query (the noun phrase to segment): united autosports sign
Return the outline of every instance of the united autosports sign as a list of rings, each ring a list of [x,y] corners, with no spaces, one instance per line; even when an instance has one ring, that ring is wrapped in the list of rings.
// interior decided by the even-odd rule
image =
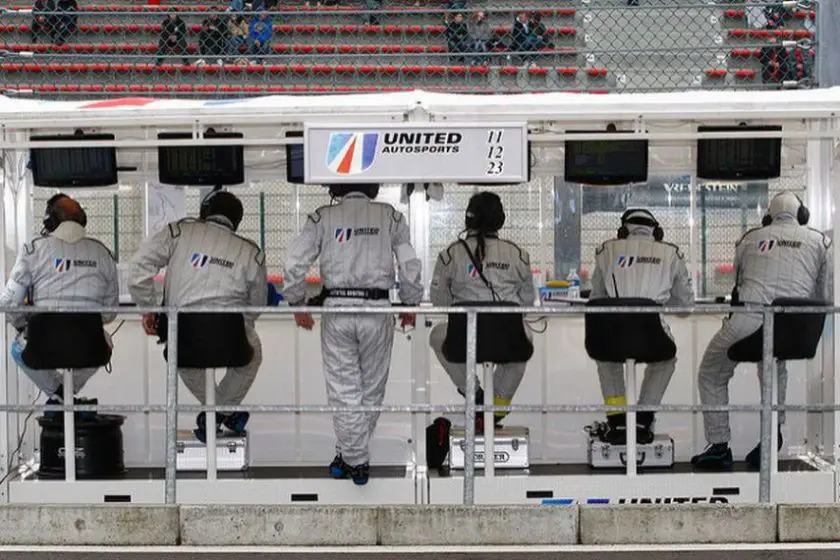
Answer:
[[[449,182],[472,183],[517,183],[527,181],[529,160],[527,145],[527,128],[525,123],[473,124],[466,123],[437,125],[328,125],[318,124],[306,125],[304,129],[304,166],[306,183],[317,184],[356,183],[410,183]]]

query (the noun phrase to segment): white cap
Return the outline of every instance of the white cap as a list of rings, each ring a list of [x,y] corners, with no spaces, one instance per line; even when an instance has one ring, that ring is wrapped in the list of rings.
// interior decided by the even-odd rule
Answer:
[[[800,200],[792,193],[788,191],[784,191],[775,196],[771,201],[768,208],[768,214],[775,220],[780,214],[788,214],[792,217],[796,217],[801,204]]]
[[[650,222],[655,222],[656,220],[652,213],[647,210],[643,209],[635,209],[628,212],[624,217],[624,222],[631,222],[634,220],[644,220]]]

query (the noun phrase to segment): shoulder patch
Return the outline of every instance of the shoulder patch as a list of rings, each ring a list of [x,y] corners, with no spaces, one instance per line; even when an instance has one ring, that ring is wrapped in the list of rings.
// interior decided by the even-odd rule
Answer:
[[[456,241],[451,244],[444,250],[440,252],[439,256],[439,260],[447,267],[453,259],[451,251],[455,246],[460,246],[460,242]]]
[[[673,248],[678,258],[683,259],[684,259],[684,255],[679,246],[673,243],[668,242],[664,241],[659,242],[661,243],[668,246]]]
[[[91,237],[86,237],[86,239],[102,247],[112,259],[116,262],[116,258],[112,250],[99,240]]]
[[[316,224],[320,222],[322,218],[322,212],[326,209],[330,208],[330,205],[325,205],[316,209],[315,211],[308,215],[308,219],[312,220],[312,222]]]
[[[756,227],[748,230],[743,234],[735,244],[736,247],[740,245],[743,240],[750,234],[756,231],[763,229],[762,227]]]
[[[825,232],[818,230],[814,228],[808,227],[806,228],[820,235],[822,239],[822,243],[825,248],[829,248],[832,244],[832,240]]]
[[[525,264],[529,266],[530,262],[528,253],[521,248],[515,243],[506,239],[499,239],[500,242],[511,246],[518,251],[519,259]]]
[[[40,236],[35,238],[24,244],[24,249],[27,255],[33,254],[35,250],[35,244],[40,241],[46,239],[46,236]]]

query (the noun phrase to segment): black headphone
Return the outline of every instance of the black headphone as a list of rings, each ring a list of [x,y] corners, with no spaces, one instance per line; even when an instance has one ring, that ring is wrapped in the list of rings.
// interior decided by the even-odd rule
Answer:
[[[43,226],[41,232],[43,236],[56,230],[63,220],[59,216],[56,209],[56,203],[65,198],[69,198],[67,194],[59,193],[50,198],[46,203],[45,214],[44,218],[42,222]],[[82,208],[81,222],[79,222],[82,227],[86,227],[87,222],[86,218],[86,214]]]
[[[658,242],[664,238],[664,231],[651,212],[645,209],[628,209],[621,215],[621,225],[617,232],[618,239],[626,239],[630,234],[629,229],[626,224],[629,223],[635,223],[652,227],[654,240]],[[633,213],[644,213],[648,218],[643,218],[635,217],[629,222],[627,221]]]
[[[799,207],[796,215],[797,221],[800,225],[804,226],[808,224],[810,217],[810,211],[804,204],[799,196],[794,193],[787,191],[796,198],[799,203]],[[767,212],[762,219],[762,227],[766,227],[772,224],[772,216]]]
[[[212,191],[205,196],[201,201],[199,211],[199,219],[206,219],[208,216],[211,209],[210,203],[215,196],[220,192],[222,192],[220,187],[215,187]]]
[[[465,215],[465,225],[466,229],[486,233],[494,233],[501,229],[504,225],[506,217],[500,197],[494,193],[487,191],[483,191],[473,195],[469,200]]]

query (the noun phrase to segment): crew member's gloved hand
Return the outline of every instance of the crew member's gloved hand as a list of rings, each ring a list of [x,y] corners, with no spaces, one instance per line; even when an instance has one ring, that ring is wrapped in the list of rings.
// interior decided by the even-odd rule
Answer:
[[[416,313],[401,313],[399,316],[401,323],[402,328],[410,327],[414,327],[416,324]]]
[[[154,313],[147,313],[142,315],[142,324],[144,331],[147,335],[152,336],[156,335],[158,331],[158,314]]]

